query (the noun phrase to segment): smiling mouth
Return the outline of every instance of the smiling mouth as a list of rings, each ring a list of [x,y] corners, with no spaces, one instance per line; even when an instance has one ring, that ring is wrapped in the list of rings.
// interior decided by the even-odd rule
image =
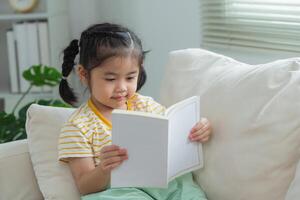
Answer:
[[[113,97],[114,100],[121,101],[126,100],[128,98],[125,96],[116,96],[118,97]]]

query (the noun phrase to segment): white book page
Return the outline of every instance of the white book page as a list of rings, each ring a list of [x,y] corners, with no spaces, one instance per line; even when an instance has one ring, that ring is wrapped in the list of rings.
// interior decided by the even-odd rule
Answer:
[[[158,115],[155,117],[150,117],[151,113],[145,113],[138,115],[129,114],[130,113],[138,113],[133,111],[124,111],[128,114],[116,114],[114,110],[112,117],[113,128],[112,131],[112,139],[113,143],[127,149],[128,153],[129,159],[123,162],[122,165],[112,171],[111,180],[111,187],[167,187],[167,144],[168,136],[167,132],[168,126],[168,121],[163,117]]]
[[[169,126],[169,132],[168,167],[168,174],[169,180],[186,173],[197,169],[203,166],[202,153],[202,145],[196,142],[191,142],[188,137],[190,131],[195,124],[199,121],[200,117],[200,101],[199,97],[192,97],[185,100],[173,107],[170,107],[171,110],[168,110]]]

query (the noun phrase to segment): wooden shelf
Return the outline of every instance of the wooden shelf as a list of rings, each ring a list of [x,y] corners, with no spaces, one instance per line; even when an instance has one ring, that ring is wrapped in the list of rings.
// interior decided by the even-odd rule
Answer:
[[[4,14],[0,15],[0,20],[43,20],[48,18],[48,14],[44,13],[35,13],[31,14]]]

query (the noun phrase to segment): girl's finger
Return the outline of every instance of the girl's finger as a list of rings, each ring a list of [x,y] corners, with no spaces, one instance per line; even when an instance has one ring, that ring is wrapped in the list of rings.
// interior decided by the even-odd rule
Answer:
[[[195,126],[192,128],[190,132],[192,133],[201,129],[203,130],[203,132],[207,130],[208,129],[210,129],[210,124],[208,120],[206,119],[208,118],[201,118],[199,122],[197,122]]]
[[[100,151],[102,153],[104,153],[117,150],[121,148],[120,147],[116,145],[106,145],[108,146],[104,146]]]
[[[208,134],[211,134],[211,130],[210,127],[208,127],[201,129],[197,130],[194,132],[190,133],[189,137],[192,138],[196,137],[202,135],[200,136],[204,137]]]
[[[105,159],[111,157],[119,156],[123,156],[127,154],[127,150],[125,149],[118,149],[120,150],[111,151],[100,154],[100,158],[103,159]]]
[[[118,162],[114,163],[106,167],[110,170],[110,171],[114,169],[122,164],[122,162]]]
[[[207,137],[209,138],[211,133],[210,130],[207,131],[201,134],[192,134],[190,138],[192,141],[198,141],[203,139]]]
[[[200,129],[204,126],[204,124],[200,122],[197,122],[193,128],[191,129],[190,133],[192,133]]]
[[[208,131],[211,132],[211,128],[210,124],[207,124],[205,125],[200,129],[197,130],[197,134],[199,135],[203,135],[204,133]]]
[[[103,165],[102,168],[104,171],[110,171],[120,165],[122,162],[116,162],[114,163],[113,163],[109,165]]]
[[[207,136],[211,135],[211,129],[210,131],[209,129],[205,131],[197,134],[195,134],[201,138],[207,137]]]
[[[191,139],[191,141],[196,142],[194,141],[200,142],[204,142],[208,141],[210,137],[208,136],[204,138],[202,138],[196,137]]]
[[[106,166],[111,165],[116,162],[121,162],[127,159],[129,157],[125,156],[118,156],[116,157],[112,157],[101,161],[103,166]]]

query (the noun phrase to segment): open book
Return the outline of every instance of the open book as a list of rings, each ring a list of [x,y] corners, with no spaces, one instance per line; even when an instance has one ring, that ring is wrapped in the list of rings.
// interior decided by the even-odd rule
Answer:
[[[171,180],[179,176],[197,169],[203,167],[203,160],[202,145],[197,142],[191,142],[188,137],[189,133],[192,128],[200,119],[200,97],[194,96],[179,102],[173,105],[167,109],[165,115],[161,115],[134,111],[118,110],[114,110],[112,114],[112,122],[113,126],[112,133],[112,143],[127,149],[129,159],[123,162],[120,166],[112,171],[111,178],[111,187],[143,187],[166,188]]]

